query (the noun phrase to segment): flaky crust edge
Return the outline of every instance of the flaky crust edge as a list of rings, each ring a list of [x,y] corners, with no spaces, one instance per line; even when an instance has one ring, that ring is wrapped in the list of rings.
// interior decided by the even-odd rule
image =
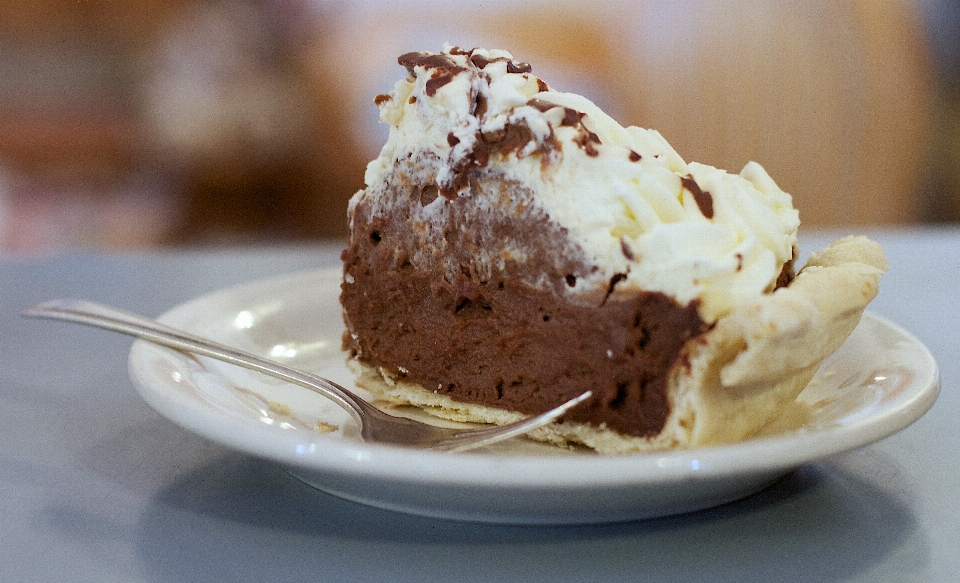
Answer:
[[[626,436],[606,428],[571,422],[554,423],[532,433],[528,437],[562,446],[584,445],[604,454],[622,454],[736,442],[757,434],[779,417],[793,417],[792,425],[802,422],[804,412],[795,402],[825,358],[837,350],[858,324],[866,306],[877,295],[880,276],[890,267],[880,245],[862,236],[851,236],[835,241],[822,250],[813,254],[790,284],[738,308],[719,319],[710,331],[689,341],[670,376],[668,394],[672,407],[664,428],[658,435],[648,438]],[[526,415],[487,406],[458,402],[354,359],[348,359],[348,365],[357,375],[357,385],[371,392],[378,400],[397,405],[412,405],[440,418],[467,422],[505,424],[522,419]]]

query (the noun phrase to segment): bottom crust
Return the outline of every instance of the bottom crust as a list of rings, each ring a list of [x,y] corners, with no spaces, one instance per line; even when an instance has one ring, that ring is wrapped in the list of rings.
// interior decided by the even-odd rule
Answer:
[[[662,432],[650,437],[626,436],[607,428],[562,420],[528,434],[534,439],[564,446],[583,445],[605,454],[618,454],[729,443],[752,437],[774,424],[779,429],[803,424],[807,414],[796,400],[824,360],[841,345],[857,325],[866,306],[877,293],[879,277],[889,267],[880,246],[864,237],[847,237],[813,255],[791,284],[737,309],[720,319],[710,331],[691,340],[683,348],[687,365],[677,365],[671,370],[668,391],[671,410]],[[395,405],[413,405],[437,417],[466,422],[505,424],[525,418],[526,414],[475,404],[460,402],[428,390],[352,358],[347,364],[358,374],[357,383],[378,399]]]

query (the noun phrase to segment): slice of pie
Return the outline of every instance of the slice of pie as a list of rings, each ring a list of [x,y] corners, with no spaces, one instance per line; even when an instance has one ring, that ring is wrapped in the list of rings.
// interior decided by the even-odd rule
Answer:
[[[842,345],[874,295],[887,262],[879,246],[863,237],[844,238],[816,254],[795,274],[799,219],[791,201],[758,164],[750,163],[737,175],[683,160],[656,131],[620,126],[584,97],[555,91],[505,52],[447,47],[440,54],[410,53],[398,59],[408,72],[391,93],[375,99],[391,134],[379,157],[368,165],[365,188],[349,203],[350,241],[345,252],[341,301],[346,325],[344,344],[361,385],[389,403],[414,405],[444,418],[504,424],[548,409],[591,389],[593,398],[531,437],[560,444],[581,444],[608,454],[728,442],[747,438],[788,411],[823,359]]]

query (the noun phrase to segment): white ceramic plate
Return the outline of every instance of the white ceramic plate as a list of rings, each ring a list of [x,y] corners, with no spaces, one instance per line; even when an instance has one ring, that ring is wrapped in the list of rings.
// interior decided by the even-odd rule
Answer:
[[[814,460],[869,444],[904,428],[930,409],[939,392],[939,374],[932,356],[919,341],[895,325],[869,313],[843,347],[824,364],[801,398],[812,406],[813,420],[803,427],[732,445],[681,451],[611,457],[561,450],[520,439],[488,450],[462,454],[444,454],[362,443],[346,414],[324,398],[300,388],[212,360],[196,358],[138,340],[130,350],[130,374],[141,395],[158,412],[191,431],[235,449],[286,464],[295,475],[319,489],[344,498],[379,507],[430,516],[503,523],[584,523],[629,520],[686,512],[718,505],[756,492],[793,469]],[[353,379],[340,349],[343,327],[338,300],[340,272],[329,270],[295,274],[229,289],[188,302],[163,316],[162,321],[286,363],[353,387]]]

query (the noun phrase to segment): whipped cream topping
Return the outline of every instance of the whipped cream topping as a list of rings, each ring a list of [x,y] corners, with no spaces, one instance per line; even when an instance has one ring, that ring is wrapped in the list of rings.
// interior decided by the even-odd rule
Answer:
[[[432,204],[440,205],[469,194],[468,174],[493,162],[506,178],[532,186],[546,214],[581,245],[590,261],[601,269],[576,281],[580,291],[616,284],[618,290],[638,289],[664,292],[683,304],[699,299],[701,318],[711,323],[734,307],[773,289],[784,266],[794,259],[799,219],[790,196],[781,190],[758,163],[750,162],[737,175],[703,164],[685,162],[657,131],[620,125],[583,96],[555,91],[506,51],[477,49],[467,51],[447,45],[440,54],[410,53],[399,58],[409,76],[398,82],[390,94],[377,97],[382,122],[390,124],[390,135],[378,158],[368,164],[365,179],[369,187],[385,179],[396,163],[412,153],[429,152],[447,163],[436,178],[440,195]]]

